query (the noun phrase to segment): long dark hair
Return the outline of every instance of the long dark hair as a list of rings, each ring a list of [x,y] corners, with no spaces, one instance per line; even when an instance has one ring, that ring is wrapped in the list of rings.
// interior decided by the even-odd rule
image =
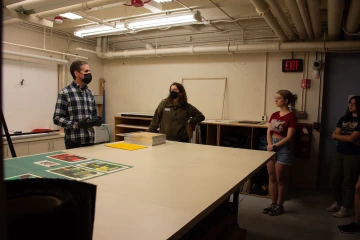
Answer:
[[[355,99],[355,106],[357,111],[356,112],[358,117],[360,117],[360,96],[354,96],[350,98],[348,103],[350,104],[351,100]],[[343,120],[348,121],[350,120],[352,116],[352,112],[349,111],[349,107],[348,106],[345,114],[345,119]]]
[[[295,107],[296,102],[298,98],[296,94],[294,94],[287,90],[278,90],[280,91],[276,92],[284,98],[284,102],[286,100],[288,100],[288,104],[289,104],[293,107]]]
[[[188,101],[186,92],[184,86],[182,84],[175,82],[171,84],[169,88],[169,93],[167,99],[167,101],[172,103],[173,101],[170,95],[171,90],[171,86],[175,85],[178,89],[181,94],[180,96],[179,94],[179,102],[181,106],[184,106],[188,104]]]

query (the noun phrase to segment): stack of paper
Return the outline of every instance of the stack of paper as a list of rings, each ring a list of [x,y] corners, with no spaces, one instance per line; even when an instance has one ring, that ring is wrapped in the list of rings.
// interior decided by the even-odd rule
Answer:
[[[147,148],[146,146],[136,145],[138,144],[133,144],[122,142],[118,143],[105,144],[106,147],[116,148],[119,149],[131,151],[136,150]]]
[[[165,134],[146,132],[130,132],[132,133],[128,133],[124,134],[124,142],[129,143],[142,145],[149,146],[154,146],[166,143],[166,136]]]

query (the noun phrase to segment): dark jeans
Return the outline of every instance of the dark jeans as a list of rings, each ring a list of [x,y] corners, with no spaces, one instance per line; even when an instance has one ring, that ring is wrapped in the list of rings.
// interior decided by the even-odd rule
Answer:
[[[86,144],[82,144],[74,142],[69,139],[68,139],[64,141],[66,142],[65,143],[66,149],[70,149],[83,147],[95,145],[92,143]]]
[[[352,208],[354,201],[355,192],[355,188],[357,181],[359,177],[360,169],[360,155],[347,155],[336,152],[335,155],[332,167],[331,176],[331,183],[333,191],[334,200],[347,209]]]

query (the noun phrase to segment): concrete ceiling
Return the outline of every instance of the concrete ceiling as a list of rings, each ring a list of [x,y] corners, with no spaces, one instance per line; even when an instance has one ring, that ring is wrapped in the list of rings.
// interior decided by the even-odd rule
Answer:
[[[114,48],[120,46],[116,46],[116,42],[122,43],[121,48],[131,47],[136,48],[135,42],[139,43],[147,40],[156,45],[158,40],[166,36],[175,40],[181,38],[185,41],[191,39],[199,38],[200,34],[206,33],[208,37],[201,37],[203,42],[205,38],[208,42],[215,41],[233,41],[241,39],[253,40],[260,39],[267,41],[278,41],[278,38],[273,30],[263,18],[258,19],[249,19],[241,20],[236,23],[216,23],[212,26],[208,24],[191,26],[174,27],[164,31],[161,29],[143,31],[135,34],[119,34],[111,36],[114,43]],[[177,9],[188,7],[200,11],[202,17],[208,21],[226,20],[233,19],[253,17],[260,18],[253,4],[250,0],[210,0],[173,0],[173,2],[153,5],[159,7],[164,12]],[[53,29],[59,30],[73,34],[77,28],[93,25],[99,25],[95,22],[105,21],[120,20],[123,18],[136,17],[145,14],[153,13],[154,9],[142,7],[125,6],[124,3],[130,3],[130,0],[120,1],[112,1],[112,4],[102,5],[93,8],[89,10],[84,7],[80,10],[72,12],[88,17],[87,20],[83,19],[78,20],[64,19],[62,24],[53,23]],[[52,22],[59,13],[53,14],[48,14],[55,11],[71,4],[84,4],[92,2],[98,2],[99,0],[88,1],[80,0],[73,1],[63,0],[54,0],[50,1],[38,0],[16,1],[4,1],[4,6],[10,9],[21,12],[21,7],[14,8],[13,5],[5,5],[9,3],[26,6],[34,2],[34,9],[22,12],[35,17],[40,17]],[[321,0],[321,11],[322,31],[326,31],[327,27],[327,0]],[[285,5],[284,0],[276,1],[284,13],[292,28],[295,29]],[[12,17],[6,17],[4,25],[20,24],[18,20],[8,20]],[[348,7],[346,4],[343,16],[347,16]],[[219,6],[222,10],[218,9],[212,2]],[[219,32],[220,28],[224,32]],[[128,45],[123,43],[128,41]]]

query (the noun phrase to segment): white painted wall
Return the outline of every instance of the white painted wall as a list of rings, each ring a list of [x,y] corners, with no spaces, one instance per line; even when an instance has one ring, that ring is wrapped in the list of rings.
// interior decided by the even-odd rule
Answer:
[[[106,121],[113,126],[115,115],[120,112],[153,112],[161,100],[167,96],[170,84],[175,81],[181,82],[181,78],[210,78],[214,77],[227,78],[227,86],[225,100],[225,119],[242,120],[258,120],[264,113],[269,118],[272,112],[277,110],[273,102],[276,91],[280,89],[287,89],[297,94],[299,98],[297,109],[301,109],[302,91],[300,87],[300,81],[306,73],[281,73],[281,60],[285,58],[292,58],[290,53],[268,53],[266,61],[266,53],[219,55],[184,56],[153,58],[141,58],[106,60],[97,58],[94,54],[83,52],[78,52],[81,55],[90,57],[89,63],[93,74],[93,82],[89,85],[95,94],[99,94],[99,78],[104,77],[106,81]],[[27,45],[44,48],[44,34],[9,26],[4,29],[4,41]],[[295,174],[312,173],[308,180],[300,183],[305,187],[314,188],[319,142],[319,134],[315,131],[313,135],[312,154],[310,160],[302,160],[295,163],[293,168],[298,168]],[[319,91],[320,85],[319,80],[313,80],[311,89],[306,92],[306,110],[309,118],[305,121],[311,123],[317,120],[319,105]],[[46,48],[61,51],[68,49],[67,40],[53,37],[46,36]],[[53,113],[34,111],[38,106],[32,104],[29,91],[28,103],[31,107],[27,108],[16,117],[21,118],[36,113],[39,118],[44,118]],[[46,56],[50,54],[4,45],[5,49]],[[73,80],[69,73],[69,64],[64,66],[66,73],[64,78],[67,85]],[[80,47],[90,49],[94,47],[72,42],[70,48]],[[44,64],[43,61],[21,58],[24,61],[37,64]],[[310,53],[309,60],[305,65],[310,66],[315,57],[315,53]],[[13,100],[3,99],[5,107],[10,108]],[[304,52],[296,52],[294,58],[304,58]],[[312,69],[310,67],[307,78],[312,78]],[[56,99],[46,99],[46,101],[53,101],[54,107]],[[47,80],[58,82],[56,78]],[[19,60],[18,56],[10,59]],[[188,96],[190,104],[192,96]],[[297,177],[302,182],[302,176]],[[71,63],[75,58],[70,58]],[[47,90],[45,85],[43,90]],[[38,94],[43,94],[40,90]]]
[[[308,79],[313,77],[311,64],[315,57],[315,53],[309,53],[309,60],[304,63],[305,73],[282,73],[281,63],[282,59],[291,58],[291,53],[269,53],[266,60],[266,53],[254,53],[252,54],[215,55],[166,57],[156,58],[141,58],[106,60],[104,64],[104,71],[106,83],[106,112],[107,122],[114,126],[114,116],[121,112],[154,112],[160,101],[167,96],[170,84],[175,81],[180,82],[182,78],[227,78],[227,83],[225,107],[225,119],[240,120],[258,120],[264,113],[269,118],[272,113],[277,110],[274,103],[275,92],[281,89],[288,89],[299,96],[297,109],[301,109],[302,98],[301,79],[306,76],[308,71]],[[320,80],[313,80],[311,88],[306,93],[306,104],[305,109],[308,113],[308,119],[300,122],[311,123],[317,121],[319,105],[318,101],[319,97]],[[293,166],[313,173],[314,177],[310,177],[306,187],[314,188],[317,163],[319,140],[319,134],[314,130],[313,139],[313,153],[310,160],[303,160]],[[294,58],[304,58],[305,52],[298,52],[294,54]],[[188,96],[190,104],[193,96]],[[265,89],[265,78],[267,82]]]
[[[70,65],[77,58],[73,57],[68,58],[69,64],[63,65],[65,69],[65,76],[58,72],[58,67],[55,63],[29,58],[3,55],[5,64],[3,66],[4,70],[3,87],[3,104],[4,114],[9,130],[13,130],[30,131],[35,128],[52,128],[52,116],[55,105],[60,82],[60,86],[70,84],[73,80],[70,74],[69,69]],[[44,33],[11,26],[4,27],[3,41],[35,47],[40,48],[44,48]],[[103,60],[99,58],[94,54],[83,52],[76,52],[80,55],[91,58],[85,61],[89,63],[93,76],[93,80],[89,87],[95,94],[99,94],[99,88],[100,80],[103,76]],[[48,35],[45,36],[45,48],[62,52],[68,48],[68,40]],[[3,44],[4,49],[7,50],[49,57],[52,54],[9,45]],[[94,46],[90,46],[75,42],[70,42],[70,48],[80,47],[94,50]],[[61,55],[53,54],[53,58],[61,58]],[[23,87],[20,84],[21,78],[25,79]]]
[[[237,119],[258,120],[260,116],[264,115],[264,102],[266,94],[266,102],[265,115],[269,116],[277,110],[273,102],[276,91],[286,88],[299,96],[297,109],[301,109],[302,93],[300,85],[304,73],[281,73],[281,60],[290,57],[290,53],[269,53],[267,63],[267,73],[266,68],[265,53],[248,54],[195,56],[184,56],[156,58],[140,58],[107,60],[104,65],[106,84],[107,104],[107,119],[112,118],[116,113],[130,111],[153,112],[161,100],[167,96],[170,84],[175,81],[180,82],[182,78],[227,78],[227,83],[225,107],[225,119]],[[317,120],[319,91],[319,80],[313,80],[311,89],[307,90],[306,110],[310,116],[305,122],[313,122]],[[296,53],[295,58],[303,58],[305,53]],[[314,58],[314,53],[310,53],[309,58],[311,63]],[[312,72],[310,68],[308,77],[312,77]],[[267,85],[265,90],[265,78],[267,78]],[[188,96],[190,104],[192,96]]]

